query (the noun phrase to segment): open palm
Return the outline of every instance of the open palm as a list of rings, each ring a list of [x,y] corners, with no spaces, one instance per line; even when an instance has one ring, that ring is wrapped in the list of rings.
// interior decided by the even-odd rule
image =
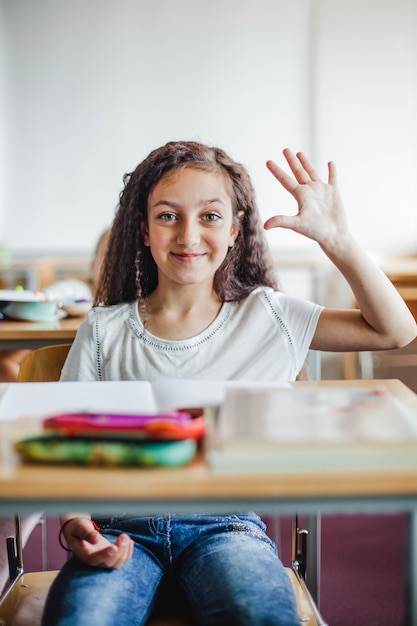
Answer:
[[[289,175],[273,161],[268,161],[266,165],[273,175],[298,203],[298,211],[296,215],[276,215],[268,219],[265,224],[266,229],[277,227],[292,229],[292,230],[318,242],[319,244],[332,246],[336,244],[338,239],[347,233],[348,229],[346,217],[343,205],[337,185],[335,164],[329,161],[328,168],[328,183],[323,182],[306,156],[301,152],[294,154],[290,149],[285,149],[283,153],[294,176]]]

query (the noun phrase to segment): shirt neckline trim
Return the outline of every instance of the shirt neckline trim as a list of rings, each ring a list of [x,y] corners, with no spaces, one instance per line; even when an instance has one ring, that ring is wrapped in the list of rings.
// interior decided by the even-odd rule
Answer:
[[[135,335],[144,343],[153,347],[159,347],[176,351],[180,351],[194,348],[206,342],[219,332],[220,332],[227,322],[231,315],[234,303],[228,301],[223,303],[218,315],[208,327],[200,333],[187,339],[179,340],[170,340],[157,337],[145,329],[139,315],[137,301],[130,303],[129,312],[129,324]]]

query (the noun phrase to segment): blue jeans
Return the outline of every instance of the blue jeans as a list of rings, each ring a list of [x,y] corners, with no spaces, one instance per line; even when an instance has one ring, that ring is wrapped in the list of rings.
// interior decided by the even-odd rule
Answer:
[[[112,570],[89,567],[73,557],[66,562],[51,588],[47,601],[42,622],[42,626],[144,626],[153,611],[156,597],[164,581],[171,579],[183,589],[192,615],[199,626],[298,626],[299,622],[291,584],[277,553],[275,545],[265,534],[265,526],[257,515],[251,513],[238,516],[221,516],[207,515],[142,517],[136,518],[113,518],[101,531],[111,542],[122,532],[129,534],[135,542],[134,555],[120,569]]]

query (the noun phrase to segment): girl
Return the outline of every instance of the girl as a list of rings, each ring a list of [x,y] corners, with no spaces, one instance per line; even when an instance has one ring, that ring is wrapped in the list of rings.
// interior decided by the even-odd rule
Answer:
[[[152,152],[126,180],[111,233],[94,307],[80,328],[62,373],[61,380],[121,380],[172,377],[211,379],[294,380],[301,369],[309,349],[346,351],[383,349],[404,346],[416,336],[416,323],[394,287],[354,240],[348,229],[337,187],[335,165],[329,162],[328,183],[322,182],[305,155],[284,151],[292,176],[270,160],[267,168],[298,203],[298,215],[270,217],[264,228],[287,227],[318,242],[322,249],[346,278],[355,295],[360,310],[331,310],[279,293],[264,239],[250,179],[244,168],[218,149],[191,142],[172,142]],[[298,625],[294,598],[284,570],[259,518],[253,512],[229,516],[206,515],[141,517],[119,516],[99,522],[101,532],[95,529],[88,514],[67,515],[61,531],[73,553],[50,591],[43,620],[44,626],[146,624],[162,581],[170,577],[181,584],[197,623],[206,626]]]

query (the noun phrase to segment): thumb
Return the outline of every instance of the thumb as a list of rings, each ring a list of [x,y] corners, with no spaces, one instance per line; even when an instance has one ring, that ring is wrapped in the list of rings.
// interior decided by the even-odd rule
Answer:
[[[268,219],[264,224],[264,229],[268,230],[272,228],[281,228],[294,229],[296,221],[295,216],[283,215],[277,215]]]
[[[65,534],[67,538],[73,537],[77,539],[84,539],[93,543],[95,543],[100,535],[99,530],[94,521],[89,518],[80,517],[71,519],[62,526],[61,530],[62,532],[67,524],[68,526],[65,530]]]
[[[97,544],[100,540],[101,536],[100,532],[96,530],[93,528],[94,529],[89,529],[89,530],[82,538],[92,545]]]

